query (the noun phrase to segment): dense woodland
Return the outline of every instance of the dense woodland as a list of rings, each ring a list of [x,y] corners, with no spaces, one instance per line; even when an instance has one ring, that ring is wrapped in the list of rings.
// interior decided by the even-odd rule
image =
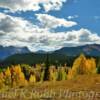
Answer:
[[[46,62],[44,63],[32,65],[24,64],[11,65],[6,67],[5,68],[1,67],[0,74],[0,87],[2,88],[6,86],[8,87],[25,86],[31,84],[35,84],[36,82],[51,81],[56,81],[67,80],[74,79],[76,76],[81,75],[87,74],[85,75],[99,74],[100,72],[100,66],[96,64],[96,59],[92,57],[85,57],[84,53],[83,55],[82,53],[80,56],[74,59],[72,66],[67,65],[67,63],[58,65],[56,64],[57,65],[50,64],[48,57],[47,55]]]
[[[51,65],[59,66],[62,65],[62,66],[66,64],[68,65],[66,66],[70,66],[69,67],[73,65],[74,60],[79,56],[81,56],[79,55],[83,53],[81,53],[78,55],[68,56],[65,52],[64,54],[62,53],[46,53],[48,54],[44,53],[43,54],[35,53],[26,53],[24,54],[17,54],[7,57],[7,58],[0,61],[0,66],[2,67],[3,65],[3,68],[11,65],[23,64],[27,64],[31,66],[38,64],[46,63],[48,59],[48,63]],[[84,55],[88,58],[92,58],[91,57],[95,58],[96,64],[98,67],[100,64],[100,57],[99,55],[97,56]]]

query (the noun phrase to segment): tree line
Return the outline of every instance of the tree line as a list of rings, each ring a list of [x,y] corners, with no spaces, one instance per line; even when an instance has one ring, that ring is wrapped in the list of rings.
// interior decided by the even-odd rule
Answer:
[[[9,87],[13,87],[20,86],[18,87],[25,86],[26,86],[30,84],[35,84],[36,82],[53,81],[57,81],[73,79],[79,75],[82,75],[87,74],[85,75],[99,74],[100,72],[100,66],[96,64],[96,62],[95,58],[88,58],[84,56],[86,55],[82,54],[74,60],[73,65],[69,67],[68,65],[67,67],[67,64],[55,66],[56,65],[50,65],[48,60],[48,56],[47,59],[46,63],[38,64],[32,66],[25,64],[12,65],[7,67],[7,68],[0,70],[0,88],[2,88],[6,86]]]

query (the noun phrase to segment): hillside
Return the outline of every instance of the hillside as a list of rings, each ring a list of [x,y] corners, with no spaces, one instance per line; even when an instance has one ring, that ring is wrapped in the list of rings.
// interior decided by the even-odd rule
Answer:
[[[83,53],[87,56],[98,57],[99,59],[100,55],[100,45],[94,44],[92,45],[87,45],[75,47],[65,47],[60,49],[53,52],[49,52],[41,51],[42,50],[33,53],[27,50],[29,49],[25,48],[19,48],[21,49],[15,48],[13,46],[13,50],[11,47],[10,50],[10,51],[6,49],[6,51],[5,50],[2,52],[7,52],[4,54],[7,56],[6,54],[9,54],[9,56],[4,59],[1,63],[9,65],[10,64],[15,64],[24,63],[32,65],[33,64],[40,63],[44,63],[46,60],[47,54],[49,59],[50,64],[55,64],[55,65],[59,64],[63,64],[66,63],[70,66],[73,62],[74,57],[75,58],[82,53]],[[3,53],[0,52],[1,56]],[[4,55],[3,56],[4,58]]]
[[[29,53],[30,52],[28,48],[26,47],[16,47],[10,46],[6,47],[0,46],[0,59],[4,59],[8,57],[9,56],[16,54],[18,54]]]
[[[100,56],[100,45],[96,44],[90,44],[92,45],[87,45],[75,47],[65,47],[55,51],[55,53],[63,54],[67,54],[69,56],[76,56],[80,54],[80,53],[84,53],[85,55],[94,56]]]
[[[76,78],[77,79],[72,80],[60,81],[52,82],[46,81],[48,82],[38,83],[25,87],[21,88],[13,88],[9,90],[10,89],[3,91],[1,91],[1,93],[5,94],[9,94],[4,98],[0,97],[0,100],[5,100],[3,99],[8,100],[8,99],[11,100],[18,100],[20,98],[26,100],[32,100],[30,99],[35,100],[100,100],[100,75],[81,75]],[[16,91],[16,95],[15,93],[14,91]],[[11,96],[8,95],[13,95]],[[24,89],[24,93],[23,91]]]
[[[43,54],[39,53],[29,53],[25,54],[19,54],[13,55],[5,59],[2,63],[7,64],[16,64],[23,63],[30,64],[45,63],[47,59],[47,55],[49,59],[49,63],[52,64],[59,64],[57,63],[64,64],[62,63],[67,62],[67,56],[67,55],[55,53],[44,54],[42,53]],[[68,57],[70,58],[68,60],[71,61],[72,57]]]

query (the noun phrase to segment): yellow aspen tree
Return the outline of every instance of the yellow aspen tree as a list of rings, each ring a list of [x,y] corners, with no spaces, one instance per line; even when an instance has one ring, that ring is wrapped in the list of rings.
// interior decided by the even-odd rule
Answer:
[[[31,74],[29,79],[29,83],[35,83],[36,81],[36,76]]]
[[[94,58],[90,58],[92,59],[88,59],[86,63],[86,67],[87,69],[86,72],[87,70],[87,74],[95,74],[96,72],[96,63]]]
[[[7,76],[11,76],[11,73],[9,67],[5,70],[5,75]]]
[[[11,85],[12,82],[11,77],[11,72],[9,68],[9,66],[5,71],[5,84],[7,85]]]
[[[61,70],[62,76],[62,80],[66,80],[67,79],[67,75],[65,67],[62,67]]]
[[[20,65],[16,65],[14,68],[14,70],[16,73],[17,74],[21,73],[21,66]]]
[[[41,73],[40,78],[40,82],[43,82],[44,80],[44,70],[42,70]]]
[[[86,74],[90,74],[91,72],[91,60],[89,59],[87,59],[86,64]]]
[[[96,63],[94,58],[91,58],[91,69],[93,74],[97,73],[96,72]]]
[[[85,58],[84,54],[82,54],[77,58],[76,58],[73,64],[72,68],[68,73],[68,78],[70,79],[75,77],[80,74],[85,74],[86,72],[86,56]]]
[[[25,83],[26,81],[25,76],[23,72],[20,72],[19,75],[19,85],[25,86],[26,84]]]
[[[74,61],[73,67],[72,65],[72,70],[76,70],[76,73],[79,74],[84,74],[86,69],[86,63],[85,65],[86,61],[86,57],[82,54]]]
[[[53,69],[49,69],[49,80],[52,81],[53,79]]]
[[[51,71],[50,74],[50,80],[52,81],[56,81],[57,79],[57,74],[55,70],[55,72]]]
[[[28,83],[27,82],[25,78],[25,76],[21,69],[21,66],[19,65],[15,65],[17,66],[12,67],[12,82],[13,86],[24,86]]]
[[[56,70],[55,66],[49,66],[52,68],[49,68],[49,80],[54,81],[58,80],[57,79],[57,74],[58,76],[57,69]]]
[[[77,76],[77,72],[75,72],[76,70],[69,69],[67,79],[72,79]]]
[[[0,74],[0,88],[2,88],[6,85],[4,83],[5,79],[4,81],[4,75],[2,71]]]
[[[18,75],[14,72],[12,74],[12,86],[14,87],[18,85],[19,81]]]

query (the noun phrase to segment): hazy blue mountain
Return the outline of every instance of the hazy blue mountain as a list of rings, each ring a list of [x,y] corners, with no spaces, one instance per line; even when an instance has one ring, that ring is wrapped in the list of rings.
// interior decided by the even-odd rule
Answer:
[[[47,51],[39,50],[35,53],[45,54],[46,52]]]
[[[69,56],[75,56],[81,54],[79,53],[84,53],[85,55],[96,56],[100,56],[100,45],[96,44],[90,44],[92,45],[87,45],[75,47],[65,47],[58,50],[54,51],[56,53],[63,54],[67,54]]]
[[[26,47],[16,47],[10,46],[6,47],[0,46],[0,59],[3,59],[9,56],[16,54],[29,53],[30,52],[28,48]]]
[[[19,48],[11,47],[5,48],[5,49],[3,47],[2,51],[4,49],[5,50],[6,49],[5,53],[6,52],[5,56],[2,57],[7,57],[7,58],[2,61],[1,63],[4,64],[8,65],[13,64],[22,64],[20,63],[30,64],[43,63],[46,61],[47,56],[47,54],[49,58],[49,62],[52,64],[58,64],[58,63],[62,64],[60,63],[65,64],[67,62],[68,65],[71,66],[73,66],[70,64],[72,64],[74,59],[80,54],[83,53],[87,56],[94,56],[95,58],[100,57],[100,45],[94,44],[92,45],[87,45],[75,47],[65,47],[60,49],[53,52],[38,51],[33,53],[29,51],[26,47],[24,48]],[[9,55],[12,55],[8,57],[7,56]],[[9,50],[8,48],[9,48],[11,49]]]
[[[94,56],[100,56],[100,45],[96,44],[91,44],[93,45],[87,45],[75,47],[64,47],[60,49],[53,52],[49,52],[51,55],[52,53],[55,54],[55,53],[60,55],[61,54],[69,56],[76,56],[80,54],[80,53],[84,53],[85,55]],[[0,59],[3,59],[8,57],[9,56],[15,55],[16,54],[31,53],[27,47],[15,47],[11,46],[7,47],[0,46]],[[48,53],[42,50],[40,50],[35,53],[42,55],[40,54],[46,54]]]

